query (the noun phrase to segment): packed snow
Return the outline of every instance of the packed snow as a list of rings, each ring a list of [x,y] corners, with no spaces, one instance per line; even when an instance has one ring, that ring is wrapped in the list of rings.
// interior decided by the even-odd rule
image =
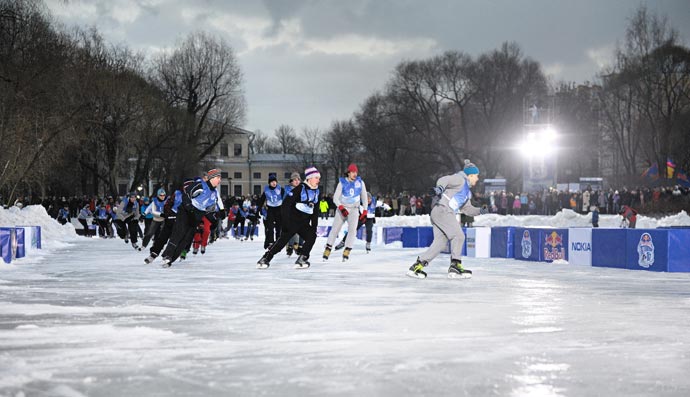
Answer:
[[[0,269],[0,396],[191,396],[263,395],[272,396],[419,396],[587,396],[591,395],[690,396],[690,275],[575,266],[564,263],[539,263],[497,258],[464,258],[464,265],[475,272],[471,280],[448,280],[446,274],[449,258],[443,254],[429,265],[427,280],[408,279],[404,273],[423,249],[402,249],[399,244],[376,246],[366,255],[363,241],[357,241],[349,262],[341,263],[339,250],[326,263],[319,259],[326,238],[319,238],[312,254],[312,268],[293,271],[294,257],[278,254],[267,271],[254,268],[263,251],[263,238],[243,242],[225,239],[210,245],[206,254],[193,256],[166,269],[159,268],[160,260],[145,266],[146,251],[138,252],[118,239],[95,239],[75,236],[73,225],[60,226],[40,207],[0,209],[0,226],[41,225],[44,249]],[[475,226],[589,226],[588,217],[566,210],[553,217],[484,215],[476,218]],[[690,218],[685,212],[660,219],[639,217],[637,227],[690,226]],[[377,226],[429,225],[428,216],[377,218]],[[618,227],[621,217],[601,215],[600,226]]]

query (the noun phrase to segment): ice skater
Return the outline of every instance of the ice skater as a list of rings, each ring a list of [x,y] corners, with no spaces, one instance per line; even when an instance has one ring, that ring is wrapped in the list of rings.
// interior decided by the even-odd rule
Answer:
[[[345,177],[341,177],[334,193],[333,197],[333,201],[337,209],[332,226],[323,255],[323,260],[328,260],[332,250],[333,245],[344,223],[348,222],[348,232],[343,253],[343,261],[347,261],[356,237],[356,232],[359,219],[366,220],[367,210],[367,193],[365,183],[358,175],[358,167],[354,164],[349,164]],[[360,206],[364,208],[361,215],[359,211]]]
[[[319,194],[320,172],[314,167],[310,167],[305,170],[305,182],[294,188],[291,195],[286,196],[284,203],[284,209],[283,213],[285,217],[282,224],[283,231],[277,241],[271,245],[257,264],[257,269],[265,269],[269,267],[271,259],[285,247],[295,233],[305,240],[300,254],[295,263],[294,269],[306,269],[310,267],[309,256],[315,241],[319,215],[319,208],[318,204]]]
[[[430,217],[433,229],[433,241],[430,247],[418,257],[415,263],[409,269],[406,275],[416,278],[426,278],[427,274],[424,269],[447,245],[449,240],[451,247],[451,262],[448,272],[448,278],[471,278],[473,272],[462,267],[461,261],[462,249],[465,237],[460,224],[457,219],[456,214],[461,213],[472,216],[483,214],[485,210],[475,207],[471,203],[472,194],[470,189],[476,184],[479,178],[479,168],[466,159],[464,169],[458,173],[441,177],[432,190],[434,195]]]

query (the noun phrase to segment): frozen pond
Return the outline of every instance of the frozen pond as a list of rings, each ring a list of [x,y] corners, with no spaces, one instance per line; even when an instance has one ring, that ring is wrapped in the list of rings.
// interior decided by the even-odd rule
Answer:
[[[187,396],[191,395],[346,396],[487,396],[690,396],[690,275],[606,269],[495,259],[464,259],[476,277],[470,280],[447,280],[448,256],[432,261],[426,281],[405,277],[405,272],[421,250],[378,246],[368,256],[359,241],[348,264],[340,262],[340,252],[335,252],[328,263],[318,261],[326,239],[318,238],[310,270],[297,271],[284,253],[274,259],[270,270],[254,269],[262,253],[262,241],[244,242],[222,240],[210,246],[207,253],[165,269],[143,263],[146,252],[136,252],[119,240],[82,239],[37,261],[0,269],[0,396]]]

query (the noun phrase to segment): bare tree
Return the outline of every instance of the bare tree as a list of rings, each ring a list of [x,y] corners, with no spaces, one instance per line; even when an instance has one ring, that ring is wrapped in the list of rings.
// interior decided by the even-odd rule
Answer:
[[[187,116],[182,134],[176,143],[174,158],[175,164],[173,175],[178,180],[197,172],[197,165],[202,158],[212,150],[232,128],[243,124],[245,115],[245,104],[242,89],[242,74],[233,50],[224,40],[214,38],[203,32],[190,34],[172,53],[162,55],[157,59],[153,79],[164,93],[170,105],[183,110]]]
[[[280,125],[275,132],[275,138],[277,142],[280,149],[280,153],[285,154],[290,154],[299,153],[303,151],[304,143],[300,137],[296,134],[295,130],[291,126],[285,125]]]

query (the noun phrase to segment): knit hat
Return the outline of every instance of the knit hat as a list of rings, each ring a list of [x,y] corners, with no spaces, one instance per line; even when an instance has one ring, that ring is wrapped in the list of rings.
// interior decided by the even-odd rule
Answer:
[[[157,195],[159,196],[161,195],[165,195],[167,194],[164,188],[159,188],[157,191]]]
[[[479,170],[475,164],[471,163],[469,159],[467,159],[463,162],[465,162],[464,168],[463,170],[466,175],[479,174]]]
[[[277,181],[277,178],[275,173],[269,173],[268,180],[269,183],[273,181]]]
[[[352,163],[348,166],[347,170],[348,174],[350,172],[352,172],[358,173],[358,167],[353,163]]]
[[[321,176],[319,172],[314,166],[307,168],[304,173],[305,175],[305,180],[309,180],[311,178],[320,178]]]
[[[299,173],[297,172],[293,172],[290,177],[290,181],[299,180],[301,180],[301,177]]]
[[[211,169],[206,172],[206,177],[207,175],[208,179],[211,179],[215,177],[221,177],[221,170],[216,168],[212,169]]]

